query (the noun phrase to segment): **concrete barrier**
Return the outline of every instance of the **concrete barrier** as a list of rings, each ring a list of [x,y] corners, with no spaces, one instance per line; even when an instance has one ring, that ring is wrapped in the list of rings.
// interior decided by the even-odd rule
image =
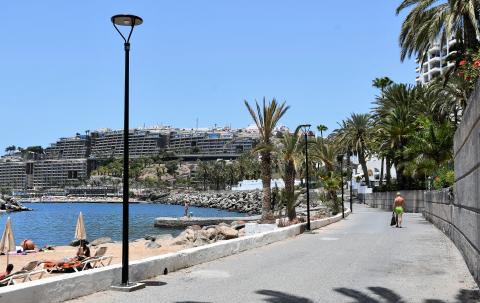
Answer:
[[[171,253],[130,262],[129,273],[131,281],[140,281],[161,275],[165,272],[170,272],[218,259],[296,236],[304,232],[306,223],[303,223],[258,234],[183,250],[175,253]],[[61,302],[108,289],[112,285],[118,285],[121,281],[121,264],[58,276],[6,287],[0,288],[0,302],[45,303]],[[316,229],[342,220],[342,213],[332,217],[311,221],[311,228]],[[350,210],[346,209],[346,216],[350,215]]]
[[[373,193],[368,193],[363,195],[362,201],[366,204],[370,206],[375,208],[379,208],[387,210],[392,210],[393,202],[396,196],[396,192],[375,192]],[[405,199],[405,211],[408,212],[419,213],[423,211],[424,207],[424,190],[401,190],[400,192]]]

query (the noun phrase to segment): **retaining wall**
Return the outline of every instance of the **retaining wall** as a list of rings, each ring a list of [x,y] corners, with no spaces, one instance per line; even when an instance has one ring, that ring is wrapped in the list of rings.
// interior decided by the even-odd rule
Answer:
[[[130,262],[129,275],[131,281],[142,281],[163,274],[165,270],[170,272],[207,262],[279,241],[301,234],[305,228],[305,223],[295,225],[271,231],[226,241],[219,242],[199,247],[183,250],[179,252],[152,257],[146,259]],[[18,302],[27,303],[31,302],[40,303],[61,302],[108,289],[112,285],[119,285],[121,281],[121,264],[76,273],[65,274],[53,277],[6,287],[0,288],[0,302]],[[316,229],[342,220],[342,213],[335,216],[319,220],[311,221],[311,228]],[[345,215],[349,215],[351,210],[347,210]]]
[[[370,206],[375,208],[379,208],[387,210],[392,210],[393,202],[396,196],[396,192],[375,192],[373,193],[367,193],[363,195],[362,201],[366,204]],[[400,192],[405,199],[406,204],[405,207],[405,211],[408,212],[418,213],[423,211],[424,207],[424,191],[420,190],[402,190]]]
[[[480,284],[480,81],[475,90],[464,113],[462,122],[457,129],[454,139],[454,155],[455,175],[454,198],[446,192],[433,192],[425,194],[428,206],[424,216],[445,232],[452,240],[461,252],[475,280]]]

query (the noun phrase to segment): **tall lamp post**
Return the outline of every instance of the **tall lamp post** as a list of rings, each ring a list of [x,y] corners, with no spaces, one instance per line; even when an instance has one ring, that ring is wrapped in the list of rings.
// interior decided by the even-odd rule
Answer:
[[[351,162],[350,155],[347,154],[347,162],[349,170],[350,178],[350,200],[350,212],[353,213],[353,176],[353,171]]]
[[[340,164],[341,185],[342,197],[342,218],[345,218],[344,201],[344,189],[343,172],[343,164],[344,156],[345,155],[341,154],[337,156],[337,160]]]
[[[307,203],[307,225],[306,229],[309,230],[311,229],[310,224],[310,208],[309,187],[309,181],[308,160],[308,133],[310,130],[311,125],[309,124],[299,125],[302,129],[304,134],[305,146],[305,155],[306,175],[306,183]]]
[[[131,286],[128,277],[129,273],[128,269],[129,253],[128,243],[129,227],[129,62],[130,40],[134,27],[143,23],[142,18],[132,15],[116,15],[111,18],[111,22],[124,41],[125,61],[125,71],[124,106],[124,131],[123,172],[123,216],[122,239],[122,268],[121,287],[127,288]],[[117,26],[124,26],[130,28],[127,39],[122,33]]]

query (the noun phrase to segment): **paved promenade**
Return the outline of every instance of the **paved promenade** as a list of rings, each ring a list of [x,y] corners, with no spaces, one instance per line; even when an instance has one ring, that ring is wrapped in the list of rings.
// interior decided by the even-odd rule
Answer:
[[[78,303],[119,302],[176,302],[180,303],[221,302],[297,302],[301,303],[320,302],[361,302],[372,303],[423,302],[427,303],[480,302],[475,284],[459,252],[447,237],[418,214],[405,214],[405,229],[390,228],[390,213],[354,204],[354,213],[345,220],[311,233],[201,265],[158,277],[144,289],[130,294],[108,291],[69,301]]]

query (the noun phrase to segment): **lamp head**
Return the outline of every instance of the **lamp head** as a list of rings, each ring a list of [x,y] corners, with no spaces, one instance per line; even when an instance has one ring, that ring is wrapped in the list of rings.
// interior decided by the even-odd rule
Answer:
[[[140,25],[143,23],[143,19],[137,16],[133,15],[120,14],[112,17],[111,18],[112,23],[119,26],[135,26]]]

